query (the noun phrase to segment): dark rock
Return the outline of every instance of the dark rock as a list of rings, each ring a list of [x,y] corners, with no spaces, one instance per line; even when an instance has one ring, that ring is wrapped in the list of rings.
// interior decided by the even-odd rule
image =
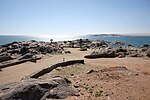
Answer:
[[[117,56],[115,52],[113,51],[106,51],[108,52],[104,52],[96,54],[89,55],[83,56],[86,58],[113,58]]]
[[[124,43],[119,41],[114,41],[112,42],[111,43],[111,44],[116,45],[124,45]]]
[[[36,42],[36,40],[29,40],[32,42]]]
[[[61,87],[57,87],[49,91],[45,94],[41,100],[45,100],[45,98],[49,98],[60,99],[64,99],[68,96],[75,96],[76,94],[75,90],[74,92],[73,89],[67,87],[63,87],[59,86]]]
[[[64,78],[58,77],[56,78],[55,78],[44,80],[32,80],[34,79],[22,80],[21,82],[13,84],[5,85],[0,88],[2,95],[0,95],[0,100],[40,100],[53,99],[63,99],[67,97],[68,96],[74,96],[76,95],[76,91],[69,87],[67,83]]]
[[[133,57],[140,57],[143,56],[137,53],[133,53],[128,56]]]
[[[99,40],[92,42],[90,45],[91,48],[102,47],[103,46],[107,46],[108,44],[108,42],[102,40]]]
[[[11,56],[7,55],[2,55],[4,56],[0,56],[0,62],[11,60],[13,59]]]
[[[33,56],[34,55],[29,53],[27,54],[26,54],[22,56],[21,55],[21,59],[20,57],[19,60],[24,59],[32,58]]]
[[[17,54],[21,51],[18,49],[14,49],[10,50],[7,50],[7,52],[13,54],[17,53]]]
[[[150,57],[150,49],[149,49],[146,54],[147,57]]]
[[[7,51],[8,50],[4,47],[3,49],[2,47],[0,52],[2,53]]]
[[[65,51],[65,54],[68,54],[66,53],[71,54],[71,52],[69,51]]]
[[[124,58],[125,56],[126,55],[122,52],[121,52],[119,53],[118,54],[118,58]]]
[[[96,71],[92,69],[91,70],[86,73],[87,74],[89,74]]]
[[[87,48],[86,47],[82,47],[81,49],[80,47],[80,51],[87,51]]]
[[[135,47],[133,45],[130,44],[127,46],[131,47]]]
[[[20,50],[20,54],[24,55],[25,54],[29,52],[29,49],[26,47],[22,47]]]
[[[7,63],[3,64],[0,65],[1,68],[5,68],[11,66],[23,63],[29,61],[35,62],[37,60],[41,59],[41,57],[39,57],[35,58],[23,59],[12,62]]]
[[[120,52],[127,52],[127,50],[122,48],[116,48],[115,52],[117,53]]]
[[[150,45],[149,44],[145,44],[145,45],[142,46],[144,47],[150,47]]]

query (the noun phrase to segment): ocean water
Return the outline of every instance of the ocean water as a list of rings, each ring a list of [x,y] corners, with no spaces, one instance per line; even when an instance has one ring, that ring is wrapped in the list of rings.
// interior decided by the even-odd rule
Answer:
[[[27,35],[29,36],[25,35],[27,36],[23,35],[0,35],[0,45],[1,45],[15,41],[28,41],[32,40],[41,41],[45,41],[47,42],[51,40],[49,39],[53,39],[55,41],[60,41],[78,39],[83,38],[81,39],[97,40],[103,40],[111,42],[117,40],[125,43],[125,45],[129,45],[130,44],[134,46],[138,46],[146,44],[149,44],[150,46],[150,36],[132,36],[116,37],[109,37],[93,36],[82,36],[74,37],[62,35],[56,35],[42,36],[43,35],[38,36],[40,35],[36,36],[32,35],[33,36],[29,35],[31,36]]]
[[[124,43],[126,44],[124,45],[129,45],[130,44],[134,46],[138,46],[146,44],[149,44],[150,46],[150,36],[130,36],[116,37],[108,37],[94,36],[83,36],[84,39],[89,38],[87,39],[94,40],[104,40],[110,42],[114,41],[118,40],[116,41],[120,41]]]
[[[11,42],[18,41],[16,42],[27,41],[34,40],[38,41],[42,41],[49,42],[51,38],[52,39],[54,40],[52,41],[64,41],[65,39],[65,41],[69,40],[73,40],[73,37],[72,36],[58,35],[0,35],[0,45],[6,44]]]

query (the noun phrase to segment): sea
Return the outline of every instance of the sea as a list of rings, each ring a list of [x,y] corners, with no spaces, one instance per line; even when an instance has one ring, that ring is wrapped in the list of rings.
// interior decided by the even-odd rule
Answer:
[[[16,42],[25,41],[35,40],[38,41],[43,41],[47,42],[51,40],[49,39],[53,39],[53,41],[65,41],[78,39],[82,39],[97,40],[102,40],[110,42],[115,41],[120,41],[124,43],[126,44],[124,45],[129,45],[129,44],[134,46],[138,46],[146,44],[149,44],[150,46],[150,36],[129,36],[115,37],[111,37],[95,36],[86,35],[84,36],[76,36],[72,37],[74,36],[58,35],[0,35],[0,45],[6,44],[11,42],[18,41]]]

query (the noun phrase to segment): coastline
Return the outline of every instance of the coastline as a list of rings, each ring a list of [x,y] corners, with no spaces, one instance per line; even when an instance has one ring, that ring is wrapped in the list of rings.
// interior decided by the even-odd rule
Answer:
[[[22,42],[17,45],[20,47],[19,45],[26,45],[28,49],[25,54],[22,52],[20,52],[24,55],[20,55],[20,53],[18,50],[16,57],[20,56],[19,59],[26,59],[34,57],[35,54],[42,58],[34,62],[30,62],[30,61],[15,65],[4,68],[1,69],[0,74],[0,94],[3,94],[4,90],[3,91],[3,86],[14,84],[17,86],[18,83],[24,84],[25,81],[27,85],[28,84],[34,80],[40,81],[41,80],[45,81],[49,79],[52,79],[57,76],[71,80],[71,84],[78,93],[78,94],[66,97],[67,100],[78,98],[79,100],[91,98],[92,99],[105,99],[109,98],[114,99],[126,99],[128,98],[141,99],[143,98],[150,99],[149,92],[150,94],[150,85],[149,87],[150,79],[150,59],[148,53],[150,45],[144,45],[139,47],[129,46],[122,46],[122,42],[116,41],[111,42],[111,44],[119,45],[117,48],[113,48],[109,47],[110,42],[102,41],[89,41],[85,39],[85,40],[76,40],[64,43],[63,47],[57,45],[62,45],[63,42],[58,42],[58,44],[55,42],[50,43],[48,42],[36,42],[34,41]],[[84,60],[84,64],[75,64],[57,68],[52,71],[37,78],[29,79],[25,79],[34,73],[38,72],[51,66],[59,63],[67,61],[71,61],[72,60]],[[99,55],[99,58],[95,58],[91,59],[84,57],[87,55],[93,55],[94,53]],[[14,55],[12,51],[7,50],[3,52],[12,53],[11,56]],[[30,48],[32,51],[32,53],[36,53],[33,55],[29,54]],[[15,44],[16,47],[18,42],[13,42],[10,46]],[[89,48],[83,46],[87,46],[87,43],[90,44]],[[128,90],[129,86],[134,93]],[[43,48],[43,44],[45,48],[40,50],[36,48]],[[3,46],[8,48],[8,44]],[[40,46],[35,47],[35,44],[37,44]],[[54,49],[55,48],[54,52],[49,52]],[[72,46],[72,42],[76,43]],[[33,50],[33,46],[37,53]],[[98,94],[100,90],[102,93]],[[80,43],[82,41],[82,47]],[[96,50],[93,54],[93,50]],[[115,51],[115,57],[113,54]]]

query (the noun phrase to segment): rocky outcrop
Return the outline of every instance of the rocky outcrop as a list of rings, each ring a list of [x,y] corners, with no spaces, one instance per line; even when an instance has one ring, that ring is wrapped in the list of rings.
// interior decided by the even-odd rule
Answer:
[[[114,41],[109,44],[116,45],[124,45],[124,43],[119,41]]]
[[[114,51],[107,51],[109,52],[104,52],[97,54],[87,55],[83,57],[87,58],[112,58],[116,57],[116,55]]]
[[[15,61],[2,64],[0,64],[0,68],[4,68],[15,65],[27,62],[28,61],[35,62],[36,64],[36,60],[40,60],[42,58],[40,57],[36,57],[38,58],[33,58],[23,59]]]
[[[7,55],[0,55],[0,62],[11,60],[13,59],[11,56]]]
[[[27,61],[31,61],[36,62],[37,59],[40,59],[35,56],[50,54],[60,54],[65,53],[65,51],[61,45],[56,42],[51,43],[47,42],[39,42],[32,40],[33,41],[13,42],[8,44],[2,45],[0,47],[0,62],[3,62],[0,65],[3,68],[7,66],[9,66],[19,64]],[[9,62],[5,62],[9,60],[10,60],[12,61]],[[67,53],[72,53],[68,51]]]
[[[110,42],[107,42],[103,40],[96,40],[98,41],[94,41],[90,44],[90,48],[94,48],[107,47],[109,43]]]
[[[30,53],[26,54],[20,57],[19,60],[26,59],[33,58],[34,55]]]
[[[106,47],[97,48],[93,49],[93,52],[92,50],[91,54],[85,56],[85,58],[112,58],[116,57],[121,58],[128,56],[129,57],[150,57],[150,46],[148,45],[144,45],[139,47],[129,46],[123,46],[114,48]]]
[[[148,49],[146,55],[146,56],[150,57],[150,49]]]
[[[28,53],[35,54],[42,54],[51,53],[49,54],[63,53],[64,50],[63,47],[62,47],[58,44],[57,43],[41,42],[34,41],[32,40],[33,41],[21,42],[13,42],[5,45],[1,45],[0,52],[0,53],[4,53],[12,55],[12,56],[18,54],[16,55],[22,56]]]
[[[43,80],[39,80],[33,79],[23,80],[18,83],[13,83],[8,85],[4,85],[0,87],[0,100],[39,100],[56,99],[63,99],[67,97],[68,96],[75,96],[77,92],[68,85],[70,84],[67,78],[56,77],[54,78]]]

